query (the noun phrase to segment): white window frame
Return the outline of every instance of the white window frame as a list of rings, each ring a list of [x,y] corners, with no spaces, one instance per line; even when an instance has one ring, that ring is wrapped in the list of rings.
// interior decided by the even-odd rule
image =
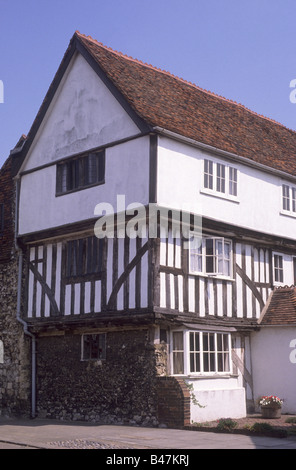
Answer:
[[[196,376],[200,377],[221,376],[228,376],[233,374],[231,355],[231,333],[226,331],[194,330],[182,330],[173,330],[171,337],[171,364],[172,369],[171,371],[172,375],[181,376]],[[174,373],[174,352],[183,353],[183,369],[181,373]],[[173,337],[174,333],[183,333],[183,351],[174,351],[173,346]],[[214,342],[214,349],[210,350],[204,350],[204,340],[203,342],[204,335],[212,335]],[[213,370],[205,370],[205,355],[211,354],[214,362],[214,366]],[[196,334],[199,339],[199,351],[190,349],[190,337],[192,333],[195,340]],[[191,370],[191,354],[199,354],[198,358],[199,364],[198,370]],[[227,348],[218,350],[218,335],[222,335],[224,341],[225,338],[227,343]],[[218,370],[221,358],[225,365],[227,363],[228,367],[224,367],[224,370]]]
[[[273,281],[274,285],[283,285],[284,283],[285,276],[284,275],[284,255],[281,253],[277,252],[273,252],[272,256],[273,268]],[[283,277],[282,281],[280,280],[276,280],[276,270],[279,270],[277,271],[282,272],[282,277]],[[282,266],[281,267],[277,265],[276,261],[276,257],[279,259],[281,259]]]
[[[202,188],[201,192],[204,193],[231,200],[238,202],[239,173],[237,168],[231,165],[226,162],[219,161],[215,161],[210,158],[205,158],[203,161],[203,181]]]
[[[193,235],[188,252],[189,254],[189,270],[190,274],[202,275],[212,277],[212,276],[232,279],[233,275],[233,271],[232,260],[233,256],[232,241],[223,237],[215,237],[205,236],[201,238]],[[207,267],[209,258],[213,258],[213,270],[209,270]],[[208,254],[209,240],[213,242],[213,254]],[[192,257],[195,256],[198,260],[195,269],[192,265]],[[229,246],[229,257],[226,257],[226,251],[225,249],[226,245]],[[224,269],[227,263],[229,267],[228,272]],[[223,265],[222,271],[220,271],[220,266]]]
[[[296,186],[290,184],[285,182],[282,182],[281,187],[281,214],[286,215],[293,217],[296,217]]]

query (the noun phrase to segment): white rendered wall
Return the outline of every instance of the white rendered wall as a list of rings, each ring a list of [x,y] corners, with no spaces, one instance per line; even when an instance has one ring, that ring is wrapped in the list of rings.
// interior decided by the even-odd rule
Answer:
[[[251,340],[252,369],[253,375],[254,397],[256,401],[261,395],[274,395],[278,396],[284,400],[283,407],[283,413],[296,413],[296,366],[295,359],[296,327],[264,327],[258,332],[252,333]],[[294,344],[291,348],[291,341],[295,340]]]
[[[77,53],[73,58],[61,82],[23,165],[21,171],[36,170],[25,174],[21,177],[19,235],[93,218],[95,206],[101,202],[110,202],[116,211],[117,195],[125,195],[127,204],[135,202],[147,204],[149,192],[149,138],[142,138],[106,149],[106,163],[105,184],[56,197],[56,168],[55,161],[123,139],[139,134],[139,129],[81,55]]]
[[[123,109],[116,99],[103,83],[94,71],[80,54],[75,54],[61,82],[38,131],[22,170],[28,170],[77,153],[113,142],[139,133],[139,129]]]
[[[188,383],[193,385],[193,392],[195,398],[201,406],[200,407],[191,400],[191,421],[202,423],[222,418],[227,418],[238,419],[246,416],[246,405],[245,388],[237,386],[237,379],[225,379],[197,380],[189,379]]]
[[[181,210],[186,206],[199,211],[206,217],[216,220],[261,232],[294,239],[296,224],[296,218],[281,214],[281,186],[284,181],[279,177],[236,162],[227,162],[238,170],[238,194],[237,201],[230,200],[212,195],[206,194],[203,190],[203,158],[209,158],[214,161],[223,163],[223,160],[197,148],[160,136],[158,154],[158,205],[168,206]]]
[[[19,220],[19,234],[23,234],[94,218],[94,211],[97,204],[104,202],[110,203],[116,213],[117,205],[117,195],[125,195],[126,206],[131,203],[136,202],[147,204],[149,200],[149,137],[143,137],[106,149],[106,157],[105,184],[97,186],[56,197],[56,165],[52,165],[34,172],[23,175],[21,181]]]

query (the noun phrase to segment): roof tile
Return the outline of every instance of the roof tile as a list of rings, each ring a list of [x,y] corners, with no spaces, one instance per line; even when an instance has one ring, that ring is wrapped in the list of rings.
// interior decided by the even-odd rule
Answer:
[[[214,94],[169,73],[113,50],[98,42],[89,36],[76,32],[75,35],[101,67],[108,77],[121,92],[130,105],[138,115],[152,126],[158,126],[192,139],[246,158],[292,175],[296,175],[296,132],[268,118],[262,116],[248,109],[243,105]]]
[[[277,288],[272,292],[261,319],[259,321],[260,325],[264,326],[289,325],[296,325],[296,287],[294,286],[288,287],[286,286]]]

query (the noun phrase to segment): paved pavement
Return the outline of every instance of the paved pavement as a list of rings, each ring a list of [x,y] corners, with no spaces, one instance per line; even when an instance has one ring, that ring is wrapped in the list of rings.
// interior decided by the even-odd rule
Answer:
[[[116,449],[120,455],[120,450],[130,449],[132,454],[135,449],[158,450],[165,449],[169,450],[194,449],[296,449],[296,438],[278,438],[240,435],[172,429],[150,428],[127,426],[101,425],[81,422],[67,422],[37,419],[33,420],[19,420],[0,417],[0,449],[100,449],[115,450],[111,455],[116,455]]]

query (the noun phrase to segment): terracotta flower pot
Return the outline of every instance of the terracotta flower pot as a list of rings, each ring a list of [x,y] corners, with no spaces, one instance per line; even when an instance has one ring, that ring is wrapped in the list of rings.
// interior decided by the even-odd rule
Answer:
[[[281,407],[267,406],[262,406],[261,409],[261,413],[263,418],[276,419],[280,418],[281,416]]]

